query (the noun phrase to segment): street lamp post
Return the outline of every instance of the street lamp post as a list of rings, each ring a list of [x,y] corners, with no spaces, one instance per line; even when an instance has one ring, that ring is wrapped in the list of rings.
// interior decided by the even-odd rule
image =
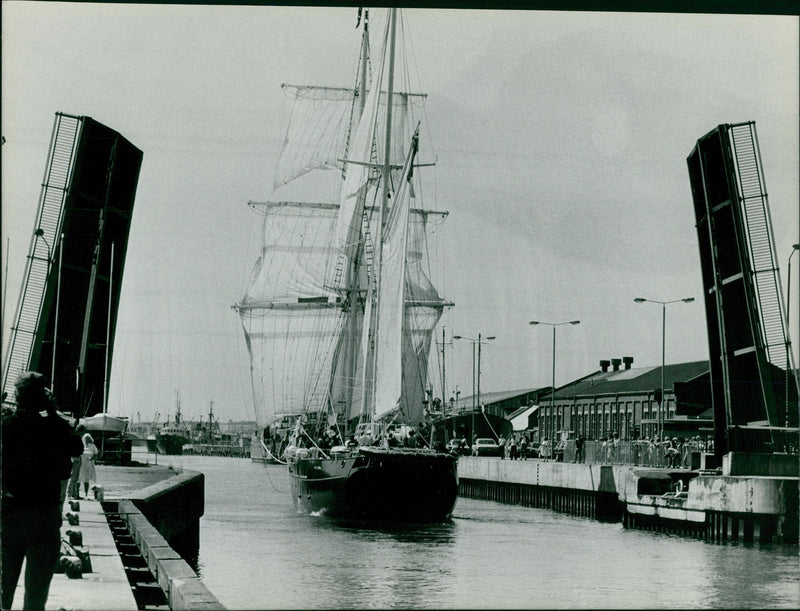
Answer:
[[[665,391],[665,319],[666,305],[679,302],[690,303],[694,301],[693,297],[679,299],[667,301],[660,301],[637,297],[633,302],[640,303],[654,303],[662,305],[662,355],[661,378],[661,399],[659,403],[657,418],[657,424],[659,440],[663,440],[664,417]]]
[[[59,274],[56,298],[55,322],[53,340],[51,364],[51,392],[55,393],[55,373],[56,355],[58,324],[58,314],[60,295],[60,278],[61,266],[59,262]],[[44,230],[39,226],[35,231],[34,235],[39,238],[44,242],[47,248],[47,262],[48,278],[53,261],[52,250],[50,244],[44,236]]]
[[[474,442],[475,430],[475,421],[476,401],[479,408],[480,406],[480,360],[481,344],[495,339],[495,336],[482,337],[482,334],[479,333],[477,339],[456,335],[452,336],[454,340],[464,340],[472,342],[473,352],[473,404],[472,408],[470,438],[469,443],[471,449]],[[476,344],[477,346],[477,371],[476,368]],[[476,393],[476,373],[477,375],[477,396]]]
[[[48,271],[52,262],[52,250],[50,244],[44,236],[44,230],[40,227],[35,230],[34,235],[38,238],[42,239],[47,249],[47,253]]]
[[[788,429],[790,420],[789,416],[790,412],[789,405],[789,385],[790,371],[792,371],[790,353],[791,348],[790,319],[790,313],[791,293],[790,289],[791,283],[791,261],[792,257],[800,248],[800,243],[792,245],[792,251],[788,257],[787,268],[787,287],[786,310],[786,355],[787,359],[786,364],[785,389],[785,425]]]
[[[551,437],[555,438],[554,409],[555,377],[556,347],[556,327],[562,325],[576,325],[580,324],[580,320],[572,320],[574,321],[552,322],[532,321],[528,322],[530,326],[545,325],[552,326],[553,330],[552,347],[552,383],[550,397],[550,421]]]

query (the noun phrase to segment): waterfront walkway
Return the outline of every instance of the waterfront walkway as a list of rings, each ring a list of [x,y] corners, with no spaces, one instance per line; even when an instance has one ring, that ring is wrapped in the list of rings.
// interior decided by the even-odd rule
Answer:
[[[78,517],[79,524],[71,525],[65,517],[61,530],[63,540],[71,540],[66,531],[80,531],[83,545],[89,552],[92,570],[75,579],[70,578],[64,573],[54,574],[46,606],[46,610],[99,610],[136,611],[138,607],[102,505],[99,501],[91,499],[80,499],[78,511],[71,511],[69,501],[65,501],[64,514],[70,512]],[[97,466],[98,484],[104,487],[105,501],[127,498],[133,493],[153,484],[164,481],[177,474],[172,469],[154,465],[138,467],[101,466]],[[24,596],[24,567],[14,599],[14,608],[21,609]]]
[[[66,530],[81,531],[84,546],[89,550],[92,570],[78,579],[71,579],[64,573],[54,575],[46,608],[51,609],[83,609],[134,610],[138,608],[124,568],[103,509],[100,502],[84,499],[79,501],[81,511],[73,512],[79,516],[79,525],[71,526],[65,519],[62,528],[62,539],[69,540]],[[24,594],[19,590],[15,598],[17,608],[20,608]],[[65,506],[65,512],[70,511],[68,502]]]

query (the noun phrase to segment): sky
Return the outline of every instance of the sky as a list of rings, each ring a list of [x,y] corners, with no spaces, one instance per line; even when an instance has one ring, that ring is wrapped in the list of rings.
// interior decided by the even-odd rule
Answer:
[[[528,322],[582,321],[556,328],[556,385],[596,372],[600,360],[634,356],[634,367],[661,365],[661,306],[633,303],[634,296],[661,301],[693,297],[698,301],[667,306],[665,350],[667,364],[709,359],[698,248],[686,160],[698,138],[722,123],[756,121],[784,292],[792,244],[798,243],[798,107],[798,17],[785,16],[409,9],[404,16],[411,39],[437,161],[429,179],[436,189],[431,208],[450,211],[438,250],[443,260],[436,279],[439,291],[456,305],[444,314],[447,393],[472,394],[472,345],[451,336],[496,337],[481,348],[481,391],[489,392],[550,386],[553,361],[553,328]],[[89,116],[116,130],[144,152],[126,260],[109,393],[109,413],[147,421],[173,414],[177,390],[187,419],[207,414],[210,400],[220,421],[253,419],[247,356],[237,313],[230,307],[242,297],[259,245],[259,218],[245,202],[267,199],[288,105],[279,84],[351,85],[359,42],[355,8],[90,4],[4,1],[2,25],[2,138],[3,356],[13,318],[34,223],[55,112]],[[791,335],[797,339],[800,256],[792,259]]]

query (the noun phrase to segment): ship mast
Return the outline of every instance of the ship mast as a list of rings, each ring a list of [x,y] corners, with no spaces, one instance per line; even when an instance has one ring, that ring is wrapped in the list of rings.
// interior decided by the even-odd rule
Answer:
[[[379,309],[377,305],[380,300],[382,257],[384,227],[391,185],[391,140],[395,51],[396,21],[396,8],[391,8],[389,17],[390,21],[389,60],[389,71],[387,87],[386,120],[385,141],[383,167],[383,188],[382,199],[379,214],[376,261],[376,286],[375,329],[379,329]],[[373,354],[373,372],[377,371],[377,355],[379,347],[379,338],[377,332],[374,337],[375,347]],[[373,374],[372,385],[373,402],[371,415],[375,413],[375,377]]]
[[[363,115],[364,108],[366,103],[367,87],[367,70],[369,50],[368,14],[368,10],[367,8],[364,18],[364,26],[362,40],[361,63],[360,85],[360,89],[359,93],[360,97],[359,102],[360,115]]]
[[[357,248],[356,255],[352,261],[348,283],[348,297],[347,302],[349,306],[348,328],[349,328],[348,338],[351,339],[357,328],[357,321],[360,307],[358,301],[360,290],[358,275],[359,260],[360,255]],[[369,10],[365,9],[364,18],[361,52],[359,94],[359,120],[363,115],[366,103],[367,91],[367,72],[370,48],[369,37]],[[348,341],[345,357],[347,359],[344,368],[348,380],[354,380],[357,372],[357,367],[359,346],[358,342]],[[354,396],[353,388],[351,386],[346,394],[347,399],[343,412],[343,418],[346,424],[349,416]],[[363,210],[367,194],[360,195],[359,209]],[[361,409],[363,414],[365,389],[362,378]],[[336,406],[332,405],[333,412],[338,416]]]

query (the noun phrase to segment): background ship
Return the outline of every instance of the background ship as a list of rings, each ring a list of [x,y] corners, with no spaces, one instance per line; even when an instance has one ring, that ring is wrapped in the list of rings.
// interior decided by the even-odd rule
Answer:
[[[183,453],[183,446],[190,443],[192,439],[190,428],[181,420],[181,405],[177,390],[176,392],[176,411],[174,421],[170,423],[169,420],[161,427],[156,437],[157,449],[159,453],[170,455],[179,455]]]

